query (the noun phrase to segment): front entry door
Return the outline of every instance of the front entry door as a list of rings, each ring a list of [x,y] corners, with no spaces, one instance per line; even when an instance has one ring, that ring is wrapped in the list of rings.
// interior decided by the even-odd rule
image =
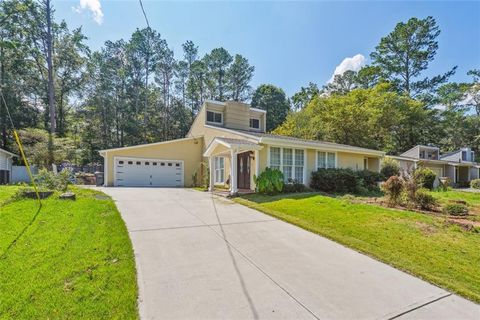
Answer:
[[[238,179],[237,184],[239,189],[250,189],[250,152],[246,152],[237,155],[237,173]]]

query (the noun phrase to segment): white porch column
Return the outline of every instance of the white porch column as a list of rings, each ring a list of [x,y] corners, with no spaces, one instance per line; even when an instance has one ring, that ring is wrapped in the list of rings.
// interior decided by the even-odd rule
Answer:
[[[214,186],[215,170],[214,165],[215,167],[214,158],[215,157],[211,156],[209,158],[209,186],[208,190],[211,192],[214,191]]]
[[[231,184],[230,193],[232,194],[236,194],[238,190],[237,187],[237,154],[236,150],[231,149],[231,164],[230,168]]]

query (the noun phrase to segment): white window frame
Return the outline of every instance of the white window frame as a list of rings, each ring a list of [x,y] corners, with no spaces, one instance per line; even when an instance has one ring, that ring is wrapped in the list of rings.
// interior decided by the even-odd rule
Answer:
[[[225,157],[214,157],[214,168],[215,172],[214,177],[215,181],[213,182],[216,184],[225,184]],[[223,172],[223,180],[217,180],[217,172],[218,172],[220,177],[222,176],[221,173],[222,170]],[[223,159],[223,167],[220,168],[219,166],[220,162],[220,159]],[[218,164],[217,162],[218,159]]]
[[[210,124],[219,125],[223,125],[223,113],[221,112],[214,111],[210,110],[206,110],[206,115],[205,113],[206,119],[205,117],[206,123]],[[220,114],[221,118],[221,121],[219,122],[212,121],[208,121],[208,114],[209,112],[213,113],[214,116],[213,117],[215,121],[215,114]]]
[[[283,174],[283,165],[284,167],[283,159],[284,149],[292,149],[292,163],[291,168],[292,166],[291,177],[284,177],[286,181],[289,178],[295,181],[295,168],[297,167],[301,167],[295,164],[295,156],[296,150],[302,150],[303,152],[303,170],[302,183],[306,185],[306,180],[307,150],[303,148],[298,148],[287,146],[280,146],[272,145],[268,147],[267,159],[268,167],[271,168],[271,160],[270,158],[271,148],[279,148],[280,150],[280,170]]]
[[[335,154],[335,161],[334,168],[338,168],[338,152],[336,151],[330,151],[326,150],[316,149],[315,152],[315,166],[316,170],[320,169],[320,167],[318,165],[319,152],[321,152],[325,153],[325,169],[328,168],[328,154]]]
[[[259,118],[251,117],[250,116],[249,123],[249,128],[257,130],[260,130],[260,120]],[[252,124],[252,120],[257,120],[258,122],[258,127],[253,127]]]

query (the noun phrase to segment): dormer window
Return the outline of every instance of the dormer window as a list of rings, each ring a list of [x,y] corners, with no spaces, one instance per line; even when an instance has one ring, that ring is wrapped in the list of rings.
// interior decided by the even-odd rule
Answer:
[[[260,120],[255,118],[250,118],[250,128],[255,129],[260,129]]]
[[[223,124],[223,114],[219,112],[207,111],[207,121],[208,123],[219,124]]]

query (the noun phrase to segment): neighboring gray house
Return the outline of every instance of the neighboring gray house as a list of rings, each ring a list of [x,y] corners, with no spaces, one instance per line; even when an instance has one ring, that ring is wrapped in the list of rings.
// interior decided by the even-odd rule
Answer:
[[[398,161],[402,170],[406,172],[411,172],[420,166],[430,169],[436,173],[437,179],[434,185],[438,186],[439,182],[438,178],[443,177],[447,177],[451,179],[452,183],[457,184],[465,184],[472,180],[480,177],[480,164],[475,162],[475,155],[471,148],[465,148],[444,154],[441,154],[439,148],[434,146],[418,145],[398,156],[386,156]]]
[[[12,161],[13,157],[16,157],[16,155],[12,153],[0,148],[0,185],[3,184],[7,184],[11,181],[12,169]]]

